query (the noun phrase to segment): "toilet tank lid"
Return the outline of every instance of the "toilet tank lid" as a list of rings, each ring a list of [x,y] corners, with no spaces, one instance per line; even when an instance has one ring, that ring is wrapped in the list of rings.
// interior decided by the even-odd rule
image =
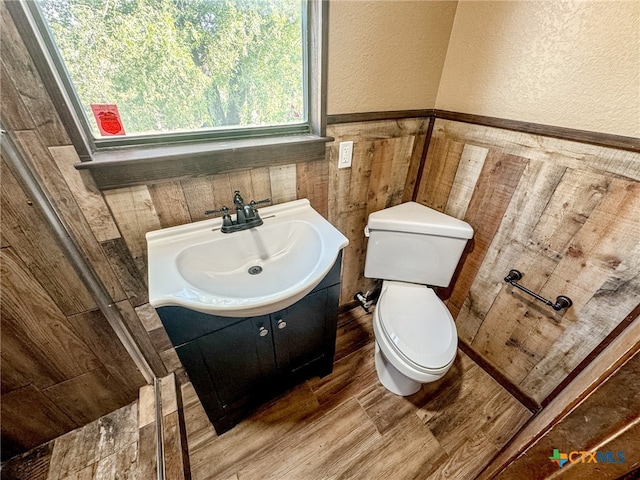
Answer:
[[[372,231],[380,230],[435,235],[466,239],[473,238],[473,229],[468,223],[415,202],[408,202],[399,205],[381,210],[370,214],[368,218],[367,230]]]

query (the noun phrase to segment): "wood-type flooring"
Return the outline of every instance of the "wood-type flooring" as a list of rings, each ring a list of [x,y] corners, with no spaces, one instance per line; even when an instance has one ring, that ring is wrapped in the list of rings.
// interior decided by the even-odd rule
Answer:
[[[324,378],[313,378],[261,407],[233,429],[220,436],[216,435],[190,383],[183,383],[182,396],[192,478],[196,480],[219,480],[432,479],[473,479],[532,414],[460,350],[454,365],[442,380],[424,386],[412,397],[397,397],[379,385],[373,360],[374,344],[370,315],[356,308],[340,315],[334,372]],[[139,401],[33,450],[3,468],[2,478],[80,480],[102,480],[121,479],[154,480],[139,469],[140,443],[138,425]]]
[[[423,388],[411,397],[399,397],[387,391],[378,382],[373,359],[374,350],[371,317],[357,308],[340,316],[336,357],[333,373],[324,378],[314,378],[265,405],[229,432],[217,437],[190,383],[182,387],[192,476],[194,480],[233,480],[408,479],[473,479],[532,414],[460,350],[454,365],[444,378]]]

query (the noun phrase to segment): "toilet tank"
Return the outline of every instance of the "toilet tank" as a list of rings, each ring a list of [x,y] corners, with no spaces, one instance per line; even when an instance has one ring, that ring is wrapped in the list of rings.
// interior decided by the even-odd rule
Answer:
[[[369,236],[365,265],[364,277],[409,282],[442,287],[448,286],[454,273],[467,242],[473,235],[473,228],[465,222],[414,202],[409,202],[369,214],[365,235]]]

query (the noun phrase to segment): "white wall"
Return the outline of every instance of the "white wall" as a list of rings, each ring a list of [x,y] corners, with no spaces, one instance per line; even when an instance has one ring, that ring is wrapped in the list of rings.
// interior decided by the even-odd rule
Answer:
[[[640,137],[640,2],[636,0],[624,1],[475,1],[461,0],[458,5],[435,108],[634,137]]]
[[[429,0],[330,0],[327,112],[331,114],[434,108],[627,136],[640,137],[640,0],[607,1],[581,0],[492,1],[462,0],[458,2]]]
[[[363,1],[359,0],[331,0],[329,7],[329,26],[327,108],[328,114],[355,113],[413,109],[430,109],[434,107],[457,2],[421,0],[408,1],[388,0]]]

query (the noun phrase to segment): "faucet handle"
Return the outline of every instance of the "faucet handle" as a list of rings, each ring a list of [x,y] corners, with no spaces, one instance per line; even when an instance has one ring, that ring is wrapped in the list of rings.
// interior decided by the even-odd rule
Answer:
[[[222,213],[224,215],[228,214],[229,210],[230,209],[226,206],[224,206],[219,209],[215,210],[208,210],[203,213],[206,215],[210,215],[218,213]]]
[[[271,202],[271,198],[267,198],[262,200],[256,201],[252,200],[250,203],[251,206],[255,206],[261,204],[263,204]]]

